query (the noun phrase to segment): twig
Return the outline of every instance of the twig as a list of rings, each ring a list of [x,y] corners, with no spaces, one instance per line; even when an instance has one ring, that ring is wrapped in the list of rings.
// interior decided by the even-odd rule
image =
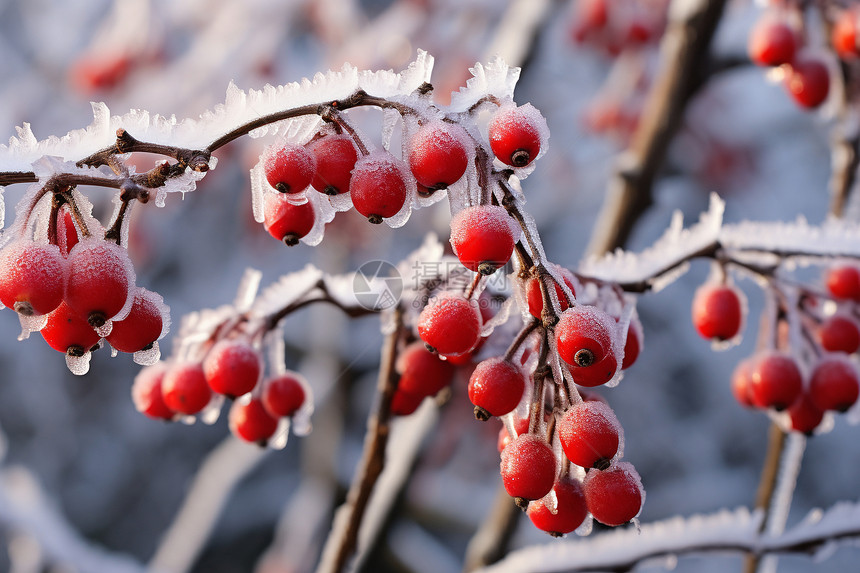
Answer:
[[[523,513],[512,501],[510,497],[503,487],[499,487],[491,509],[480,527],[470,540],[466,550],[465,562],[463,569],[464,573],[471,572],[496,562],[504,556],[511,538],[516,528],[517,518]]]

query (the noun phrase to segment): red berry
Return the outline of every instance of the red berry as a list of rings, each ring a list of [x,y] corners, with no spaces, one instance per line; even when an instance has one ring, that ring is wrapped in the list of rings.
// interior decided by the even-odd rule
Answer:
[[[432,190],[446,188],[460,179],[466,171],[468,164],[468,157],[465,142],[469,136],[458,126],[440,121],[435,121],[420,127],[411,138],[409,142],[409,166],[418,183]]]
[[[844,352],[850,354],[856,352],[860,346],[860,330],[855,322],[846,316],[834,315],[825,320],[819,327],[819,336],[821,341],[821,345],[825,350],[833,352]]]
[[[835,356],[822,359],[816,366],[812,373],[809,388],[810,397],[814,405],[821,410],[833,410],[841,412],[847,411],[857,400],[860,389],[856,370],[850,361],[840,357]]]
[[[304,384],[298,375],[291,373],[287,373],[270,379],[264,382],[262,397],[263,404],[269,414],[276,418],[293,416],[305,403],[306,395]]]
[[[402,351],[397,359],[396,370],[401,375],[398,384],[398,389],[408,393],[424,396],[431,396],[437,393],[451,382],[456,367],[447,360],[441,360],[439,356],[428,351],[423,343],[419,341],[411,344]]]
[[[514,228],[514,221],[502,206],[480,205],[462,209],[451,221],[451,236],[450,241],[454,251],[462,264],[471,270],[486,275],[492,274],[499,268],[507,263],[513,253],[514,245],[519,236],[519,229]]]
[[[611,408],[605,403],[599,401],[580,402],[567,410],[558,425],[559,438],[567,458],[576,465],[586,468],[606,469],[618,450],[622,433],[621,426]]]
[[[264,169],[267,181],[274,188],[283,193],[299,193],[310,185],[316,170],[316,160],[314,155],[304,147],[292,144],[285,144],[281,146],[272,146],[266,150],[264,160]]]
[[[638,515],[644,501],[644,490],[641,483],[641,479],[632,464],[625,462],[619,462],[605,470],[592,470],[587,473],[583,486],[587,508],[598,522],[611,526],[617,526],[628,522]]]
[[[262,370],[262,362],[259,352],[248,343],[242,340],[221,340],[213,346],[203,361],[202,366],[207,382],[212,391],[233,398],[244,395],[255,388]]]
[[[581,43],[591,34],[600,31],[607,25],[609,18],[608,11],[607,0],[580,0],[576,5],[576,21],[571,31],[574,40]]]
[[[555,507],[550,509],[550,494],[529,504],[527,512],[529,518],[538,529],[545,531],[556,537],[569,533],[577,529],[583,522],[588,512],[582,486],[579,481],[565,476],[555,483],[552,489],[555,494]]]
[[[354,168],[358,158],[357,150],[351,138],[347,135],[334,135],[324,137],[312,142],[308,146],[316,160],[316,171],[311,184],[317,191],[332,195],[348,192],[351,178],[351,173]]]
[[[824,412],[816,406],[808,394],[803,393],[788,410],[791,427],[794,431],[800,432],[810,436],[822,421]]]
[[[134,284],[134,277],[127,251],[115,243],[95,238],[89,238],[80,242],[70,251],[68,259],[69,271],[65,297],[65,302],[76,312],[87,319],[92,326],[98,327],[116,316],[127,304],[130,292]]]
[[[782,410],[792,405],[802,391],[803,386],[801,373],[795,361],[787,355],[772,351],[757,357],[752,366],[750,380],[750,387],[753,404],[760,408],[773,408],[777,410]]]
[[[755,407],[752,396],[752,372],[754,364],[754,359],[745,359],[737,365],[732,375],[731,382],[731,387],[732,393],[738,403],[745,407]]]
[[[790,94],[799,105],[806,108],[815,108],[822,104],[828,97],[830,81],[830,73],[826,63],[811,56],[799,57],[792,65],[786,76],[785,85]]]
[[[551,491],[556,475],[556,458],[550,446],[541,438],[533,434],[522,434],[510,443],[501,454],[500,470],[504,486],[508,494],[512,497],[533,500],[539,499]]]
[[[40,244],[27,240],[13,241],[0,251],[0,302],[26,316],[48,314],[59,306],[64,296],[67,268],[66,262],[56,245]]]
[[[539,277],[530,277],[526,283],[526,296],[529,312],[536,318],[541,319],[543,308],[543,296]],[[565,283],[575,298],[576,291],[572,274],[566,269],[556,266],[555,270],[562,275]],[[561,286],[553,280],[550,281],[554,284],[557,298],[560,306],[560,310],[563,311],[569,308],[569,302]]]
[[[642,345],[641,339],[642,337],[640,327],[636,318],[632,318],[628,328],[624,349],[624,355],[621,367],[622,370],[626,369],[634,364],[640,353]]]
[[[472,300],[466,299],[463,295],[454,293],[443,293],[432,299],[419,315],[417,326],[418,334],[423,341],[441,355],[448,355],[461,354],[469,351],[475,347],[479,340],[482,324],[481,316],[476,303]]]
[[[167,368],[166,363],[161,362],[144,368],[135,377],[131,392],[134,405],[138,411],[154,419],[171,420],[176,414],[165,404],[162,393],[162,384]]]
[[[828,289],[833,296],[840,299],[845,299],[860,302],[860,271],[857,267],[845,265],[831,267],[827,273],[826,281]]]
[[[163,302],[162,296],[138,286],[134,291],[134,302],[128,315],[121,321],[114,322],[110,333],[105,337],[113,348],[121,352],[132,353],[150,348],[155,341],[161,336],[163,328],[162,306]]]
[[[73,65],[70,80],[77,89],[86,94],[98,91],[113,89],[125,80],[131,69],[131,60],[124,54],[111,54],[100,53],[79,58]]]
[[[500,454],[511,442],[515,437],[528,432],[529,426],[529,417],[515,417],[513,423],[516,436],[512,437],[508,432],[506,426],[503,425],[498,436],[497,447]]]
[[[752,30],[749,39],[748,50],[750,58],[755,64],[763,66],[775,66],[792,63],[798,44],[796,34],[786,22],[779,18],[770,15],[760,18]]]
[[[860,28],[860,9],[856,8],[844,10],[838,16],[833,26],[831,38],[833,46],[839,57],[845,60],[852,60],[860,56],[860,34],[858,34],[858,28]]]
[[[392,415],[399,416],[405,416],[410,415],[415,412],[423,400],[426,396],[419,394],[414,394],[397,389],[392,399],[391,410]]]
[[[563,312],[555,329],[557,346],[559,355],[569,366],[575,382],[580,385],[591,387],[604,384],[614,377],[617,368],[617,359],[614,354],[613,337],[615,321],[602,310],[590,306],[578,305]]]
[[[498,110],[491,120],[489,126],[489,133],[490,145],[494,155],[504,163],[516,167],[524,167],[533,161],[541,151],[541,124],[545,124],[545,120],[533,106],[527,104],[522,106],[506,108]]]
[[[294,246],[313,229],[315,219],[315,213],[310,201],[297,205],[290,202],[283,196],[267,194],[265,200],[265,228],[273,237],[289,246]]]
[[[352,173],[352,177],[349,188],[351,198],[354,206],[358,212],[368,218],[371,223],[378,224],[385,218],[392,217],[402,209],[407,199],[407,189],[406,178],[400,162],[387,152],[380,152],[363,157],[358,160]]]
[[[50,347],[60,352],[66,353],[72,356],[80,356],[97,344],[100,337],[87,322],[64,302],[47,316],[47,324],[39,331]]]
[[[79,241],[79,236],[70,210],[65,204],[60,210],[57,220],[57,243],[63,256],[67,257],[69,252]]]
[[[727,285],[708,283],[698,288],[694,296],[692,307],[692,318],[694,326],[701,336],[706,339],[727,340],[734,338],[739,332],[742,324],[743,314],[743,308],[740,292],[735,288]]]
[[[475,414],[478,419],[486,420],[491,416],[501,416],[510,412],[516,408],[522,398],[527,379],[525,373],[517,366],[501,357],[495,357],[483,361],[478,364],[472,374],[468,386],[468,393],[470,401],[475,405]]]
[[[252,398],[247,401],[237,401],[232,404],[229,413],[229,426],[233,434],[245,441],[259,444],[264,446],[277,430],[278,421],[267,412],[259,398]]]
[[[193,415],[198,413],[206,407],[212,396],[211,390],[206,381],[202,366],[198,363],[185,363],[172,365],[165,374],[162,383],[162,391],[164,402],[168,408],[176,412],[188,415]]]

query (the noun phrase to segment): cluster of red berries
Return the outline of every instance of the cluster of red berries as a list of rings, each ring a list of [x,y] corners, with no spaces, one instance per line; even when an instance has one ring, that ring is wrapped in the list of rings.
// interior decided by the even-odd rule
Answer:
[[[72,358],[83,357],[96,348],[103,337],[116,351],[134,353],[151,349],[164,333],[168,312],[159,295],[135,285],[135,275],[126,249],[114,242],[105,239],[103,229],[89,229],[83,237],[67,205],[57,210],[49,236],[35,240],[26,237],[13,240],[0,249],[0,302],[18,312],[27,331],[39,331],[48,345]]]
[[[780,67],[784,73],[784,86],[796,103],[805,108],[816,108],[826,100],[830,89],[830,73],[827,63],[819,56],[804,48],[804,40],[801,31],[792,25],[791,13],[781,8],[773,8],[763,13],[750,33],[748,45],[749,56],[754,63],[761,66]],[[802,18],[798,12],[795,20],[802,23]]]
[[[578,44],[588,44],[602,50],[611,57],[616,57],[624,51],[639,49],[648,44],[656,43],[661,36],[666,24],[666,10],[669,3],[662,0],[655,1],[583,0],[577,3],[573,20],[570,30],[570,36]]]
[[[143,369],[136,378],[132,390],[133,400],[138,410],[151,418],[167,420],[199,415],[209,407],[220,407],[222,396],[233,400],[229,413],[229,425],[233,434],[245,441],[265,446],[277,434],[280,419],[294,417],[309,397],[309,389],[300,374],[290,372],[263,378],[263,361],[259,350],[247,340],[234,338],[220,340],[209,347],[201,361],[178,361],[170,363],[161,362]]]

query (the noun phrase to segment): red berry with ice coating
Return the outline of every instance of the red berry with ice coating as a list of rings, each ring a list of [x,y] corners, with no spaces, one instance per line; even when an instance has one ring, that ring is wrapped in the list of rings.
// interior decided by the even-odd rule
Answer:
[[[82,316],[94,327],[101,327],[106,321],[115,317],[127,304],[131,290],[134,285],[134,277],[127,251],[118,245],[109,241],[95,238],[89,238],[81,241],[70,251],[68,259],[69,270],[66,289],[65,302],[76,312]]]
[[[623,525],[637,516],[641,510],[644,499],[644,491],[639,474],[629,462],[619,462],[604,470],[592,470],[587,473],[583,486],[587,507],[595,519],[604,525],[613,526]]]
[[[559,438],[564,452],[570,461],[584,468],[606,469],[618,451],[621,433],[621,426],[612,410],[607,404],[597,401],[577,403],[567,410],[558,425]]]
[[[860,393],[860,385],[855,367],[849,360],[836,356],[824,358],[817,364],[812,373],[809,386],[809,395],[814,405],[821,410],[830,410],[845,412],[856,402]]]
[[[135,378],[131,391],[133,402],[138,411],[153,419],[171,420],[175,414],[165,403],[162,392],[162,384],[167,368],[166,363],[160,362],[153,365],[143,368]]]
[[[358,154],[352,139],[347,134],[326,136],[312,142],[308,146],[316,160],[316,172],[311,183],[314,189],[328,195],[335,195],[348,192],[351,179],[351,173],[358,159]]]
[[[163,301],[162,296],[138,286],[134,291],[134,301],[128,315],[121,321],[114,322],[110,333],[105,337],[113,348],[121,352],[132,353],[151,348],[154,342],[161,336],[163,329],[163,320],[162,311]]]
[[[792,98],[801,106],[808,109],[816,108],[826,100],[829,93],[830,77],[830,72],[826,64],[820,59],[810,56],[803,56],[797,58],[786,75],[785,86]]]
[[[359,159],[354,168],[349,188],[351,198],[354,206],[358,212],[368,218],[371,223],[378,224],[384,219],[396,215],[403,207],[408,196],[406,179],[401,162],[397,160],[388,152],[377,152]]]
[[[762,66],[775,66],[791,63],[794,58],[798,43],[796,35],[792,29],[783,19],[765,14],[756,24],[749,35],[748,52],[751,60],[756,64]]]
[[[827,287],[831,294],[838,299],[849,300],[860,302],[860,270],[856,267],[848,265],[839,265],[831,268],[827,271],[826,281]]]
[[[578,305],[563,312],[555,329],[557,347],[560,357],[568,364],[575,382],[580,385],[591,387],[604,384],[614,377],[618,365],[613,346],[613,336],[615,321],[605,312],[595,307]]]
[[[294,246],[313,229],[315,219],[315,215],[313,207],[310,201],[297,205],[290,202],[283,196],[267,194],[265,200],[265,216],[264,225],[266,229],[273,237],[289,246]]]
[[[860,57],[860,34],[857,29],[860,29],[860,8],[855,7],[840,12],[832,28],[831,35],[832,44],[839,57],[845,60],[853,60]]]
[[[496,157],[504,163],[514,167],[525,167],[537,157],[541,150],[541,128],[545,121],[538,111],[528,103],[522,106],[499,109],[490,121],[489,128],[489,137],[491,149]]]
[[[64,296],[67,268],[66,262],[57,245],[40,244],[27,240],[19,240],[11,243],[0,251],[0,302],[25,316],[48,314],[59,306]]]
[[[47,323],[39,332],[51,348],[72,356],[80,356],[97,344],[100,338],[86,320],[64,302],[47,316]]]
[[[438,355],[427,350],[423,342],[416,341],[405,348],[398,357],[395,370],[400,374],[398,389],[404,392],[424,396],[431,396],[437,393],[451,382],[456,367],[447,360],[441,360]]]
[[[232,404],[229,413],[228,422],[232,433],[246,442],[255,443],[264,446],[277,430],[278,421],[267,412],[259,398],[252,398],[247,401],[237,401]]]
[[[421,127],[414,133],[409,142],[409,167],[419,184],[432,190],[443,189],[456,182],[462,177],[468,167],[468,156],[465,144],[468,136],[463,129],[456,125],[440,121],[434,121]]]
[[[792,430],[811,436],[823,419],[824,412],[816,406],[808,394],[803,393],[788,410],[789,419]]]
[[[770,351],[756,358],[751,368],[750,383],[750,392],[754,405],[760,408],[773,408],[779,411],[791,406],[801,393],[803,388],[802,375],[796,363],[790,356],[774,351]]]
[[[274,188],[282,193],[299,193],[310,185],[316,171],[316,160],[314,154],[302,146],[287,143],[282,145],[276,145],[267,149],[264,156],[263,165],[267,181]]]
[[[846,316],[834,315],[823,321],[819,328],[819,336],[822,348],[831,352],[842,352],[851,354],[857,351],[860,346],[860,330],[855,322]]]
[[[526,282],[526,298],[530,314],[541,320],[544,306],[543,303],[543,296],[539,277],[531,277]],[[554,286],[557,299],[558,299],[561,311],[567,310],[570,306],[567,297],[562,288],[553,278],[549,280]],[[576,290],[574,284],[574,280],[570,271],[559,266],[555,265],[555,269],[559,275],[561,274],[566,285],[570,290],[574,297],[576,296]]]
[[[624,349],[624,356],[622,362],[621,369],[624,370],[633,365],[639,356],[642,346],[642,339],[641,329],[635,316],[629,324]],[[636,325],[633,321],[637,321]]]
[[[501,454],[500,470],[506,492],[512,497],[527,500],[538,500],[551,491],[556,475],[556,458],[550,446],[541,438],[534,434],[522,434],[510,443]]]
[[[277,418],[293,416],[303,405],[307,397],[303,382],[297,374],[291,373],[286,373],[264,381],[262,403],[270,415]]]
[[[694,296],[692,307],[692,318],[694,326],[701,336],[706,339],[727,340],[734,338],[739,332],[742,324],[743,314],[743,307],[739,291],[731,286],[722,284],[708,283],[698,288]]]
[[[580,482],[570,477],[562,477],[554,484],[552,489],[555,494],[555,505],[551,509],[548,495],[529,504],[527,511],[528,516],[534,525],[539,529],[557,537],[575,531],[583,522],[588,512],[582,486]]]
[[[67,257],[70,251],[80,240],[71,212],[68,206],[64,205],[59,212],[57,220],[57,243],[63,256]]]
[[[417,326],[419,336],[426,344],[441,355],[448,355],[461,354],[469,351],[476,346],[479,340],[482,324],[482,319],[477,305],[474,300],[466,299],[462,294],[454,293],[443,293],[432,299],[419,315]]]
[[[502,416],[514,410],[522,399],[527,379],[525,373],[516,365],[502,357],[495,357],[483,361],[478,364],[472,374],[468,386],[468,393],[470,401],[474,404],[475,417],[485,421],[491,416]]]
[[[233,398],[239,397],[253,390],[257,383],[262,370],[262,361],[259,352],[245,340],[222,340],[215,344],[206,356],[202,364],[203,371],[207,382],[212,391]]]
[[[162,391],[164,402],[168,408],[178,413],[189,415],[197,414],[205,408],[210,401],[212,394],[211,390],[206,381],[202,366],[198,363],[185,363],[172,365],[165,374],[162,383]]]
[[[507,429],[504,425],[500,430],[497,442],[497,447],[500,454],[515,438],[509,434]],[[527,433],[529,428],[529,417],[514,417],[513,425],[516,436]]]
[[[520,233],[514,226],[515,222],[502,206],[480,205],[465,208],[451,219],[451,245],[460,262],[470,270],[486,275],[493,273],[508,262]]]

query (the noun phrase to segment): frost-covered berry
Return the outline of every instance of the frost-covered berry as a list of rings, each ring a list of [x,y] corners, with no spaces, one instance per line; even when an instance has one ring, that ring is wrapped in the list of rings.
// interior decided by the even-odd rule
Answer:
[[[432,190],[444,189],[459,180],[466,171],[468,164],[468,156],[466,146],[468,136],[463,129],[456,125],[440,121],[434,121],[419,128],[409,140],[409,167],[419,184]]]
[[[774,351],[770,351],[756,357],[751,369],[750,382],[750,391],[753,403],[760,408],[773,408],[777,410],[782,410],[792,405],[801,393],[803,388],[802,375],[795,361],[788,355]]]
[[[554,503],[549,500],[551,493],[544,497],[529,504],[527,512],[529,518],[537,528],[556,537],[575,531],[583,522],[588,512],[582,486],[579,481],[570,477],[565,477],[558,480],[553,486],[552,491],[555,495]]]
[[[263,165],[266,178],[270,185],[281,193],[299,193],[310,185],[316,171],[316,160],[315,155],[302,146],[287,143],[285,144],[272,146],[265,151]]]
[[[516,436],[511,436],[508,432],[507,428],[504,425],[500,430],[497,442],[497,448],[500,453],[518,436],[528,432],[530,422],[528,417],[514,417],[513,425]]]
[[[555,329],[557,347],[560,356],[569,366],[575,382],[580,385],[591,387],[604,384],[614,377],[618,364],[614,352],[613,336],[615,321],[605,312],[595,307],[579,305],[563,312]]]
[[[815,367],[812,373],[809,386],[809,395],[814,405],[821,410],[833,410],[841,412],[847,411],[857,400],[860,393],[860,386],[856,369],[850,361],[838,356],[823,358]]]
[[[846,316],[838,315],[834,315],[823,321],[819,328],[818,332],[822,348],[831,352],[842,352],[850,354],[856,352],[860,346],[860,329],[855,321]]]
[[[245,340],[222,340],[216,343],[203,360],[202,367],[207,382],[212,391],[233,398],[239,397],[253,390],[257,383],[262,370],[262,360],[258,351]]]
[[[294,246],[313,229],[315,218],[315,213],[310,201],[297,205],[287,201],[285,197],[268,194],[265,199],[265,218],[264,225],[266,229],[273,237],[289,246]]]
[[[67,269],[66,261],[62,256],[60,250],[56,245],[40,244],[27,240],[19,240],[11,243],[0,251],[0,302],[25,316],[48,314],[57,308],[63,300]]]
[[[80,314],[76,312],[64,302],[54,310],[47,315],[47,323],[39,332],[50,347],[60,352],[66,353],[70,356],[81,356],[99,342],[100,337]]]
[[[826,63],[816,57],[808,55],[803,55],[797,57],[786,76],[784,85],[796,103],[807,109],[816,108],[826,100],[829,93],[830,79],[830,73]]]
[[[350,136],[343,134],[326,136],[310,143],[308,147],[316,159],[316,172],[311,183],[314,189],[328,195],[335,195],[348,192],[352,173],[358,158],[358,153]]]
[[[164,324],[164,319],[162,315],[163,301],[162,296],[138,286],[134,291],[134,301],[128,315],[122,321],[114,322],[110,333],[106,336],[106,340],[115,349],[121,352],[132,353],[147,349],[161,336]]]
[[[633,318],[628,326],[628,330],[624,348],[624,356],[622,362],[621,369],[625,370],[634,364],[640,354],[642,346],[642,340],[641,327],[638,323],[638,319]]]
[[[229,412],[228,421],[230,429],[233,434],[246,442],[255,443],[264,446],[277,430],[278,421],[267,412],[259,398],[251,398],[250,400],[233,402]]]
[[[61,253],[64,257],[68,256],[70,250],[79,242],[80,238],[70,210],[65,204],[60,210],[57,219],[57,244],[60,249]]]
[[[537,109],[530,104],[526,104],[522,106],[499,109],[490,121],[489,128],[490,146],[495,156],[505,164],[515,167],[525,167],[535,159],[541,151],[542,139],[542,134],[546,129],[546,121]]]
[[[164,402],[162,391],[162,384],[164,376],[167,371],[167,364],[160,362],[142,369],[135,378],[131,391],[133,403],[138,411],[153,419],[171,420],[175,414]]]
[[[417,341],[407,346],[400,354],[397,359],[396,370],[400,375],[400,379],[398,383],[398,389],[408,393],[424,396],[430,396],[434,395],[451,382],[456,367],[447,360],[441,360],[438,355],[434,354],[427,350],[423,342]]]
[[[99,327],[117,315],[127,304],[134,282],[134,273],[126,250],[115,243],[91,237],[80,242],[70,251],[68,259],[69,269],[65,297],[65,302],[76,312],[86,318],[92,326]]]
[[[578,403],[567,410],[558,425],[559,439],[566,455],[571,462],[585,468],[606,469],[618,451],[622,433],[621,426],[611,408],[603,402],[592,401]]]
[[[752,373],[754,361],[751,357],[740,362],[735,368],[731,378],[731,387],[732,393],[738,403],[745,407],[751,408],[755,406],[752,396]]]
[[[164,401],[168,408],[176,412],[188,415],[193,415],[198,413],[206,407],[212,396],[211,389],[207,383],[201,364],[193,362],[175,364],[169,367],[162,382],[162,392]]]
[[[363,157],[358,160],[353,170],[349,188],[350,195],[354,206],[358,212],[368,218],[371,223],[380,224],[383,219],[392,217],[402,209],[408,196],[406,179],[402,163],[387,152],[378,152]]]
[[[823,411],[815,405],[811,398],[807,393],[803,393],[788,410],[789,419],[792,430],[811,436],[822,420],[824,415]]]
[[[417,326],[419,336],[428,346],[443,356],[467,353],[476,346],[479,340],[482,324],[481,314],[475,301],[466,298],[461,294],[448,292],[440,295],[432,299],[419,315]]]
[[[775,66],[791,63],[794,58],[798,42],[796,34],[784,19],[766,13],[755,25],[750,34],[748,46],[748,52],[751,60],[756,64],[762,66]]]
[[[588,509],[596,520],[605,525],[614,526],[625,524],[638,515],[641,510],[645,495],[640,476],[631,463],[625,462],[619,462],[604,470],[593,470],[589,471],[583,483],[584,492]]]
[[[543,296],[539,277],[531,277],[526,282],[526,299],[530,314],[536,318],[541,319],[544,306],[543,301]],[[564,282],[574,296],[576,296],[576,290],[573,277],[569,270],[563,268],[554,264],[557,273],[562,275]],[[554,285],[556,296],[559,302],[560,310],[563,311],[570,307],[567,297],[561,286],[553,280],[549,281]]]
[[[515,243],[519,238],[520,230],[514,226],[515,222],[502,206],[481,205],[465,208],[451,219],[451,245],[460,262],[470,270],[486,275],[492,274],[499,268],[505,265],[512,255]]]
[[[743,320],[743,306],[741,294],[736,288],[723,284],[708,283],[698,288],[694,296],[692,307],[692,318],[694,326],[701,336],[706,339],[727,340],[734,338],[740,331]]]
[[[483,361],[478,364],[472,374],[468,386],[468,393],[470,401],[475,405],[475,417],[485,421],[491,416],[503,416],[516,408],[522,398],[526,383],[526,375],[518,366],[502,357],[495,357]]]
[[[527,500],[538,500],[551,491],[556,475],[556,458],[550,446],[541,438],[533,434],[522,434],[510,443],[501,454],[500,470],[506,492],[512,497]]]
[[[286,373],[264,381],[263,387],[262,402],[268,413],[276,418],[293,416],[302,406],[307,398],[304,382],[297,373]]]

